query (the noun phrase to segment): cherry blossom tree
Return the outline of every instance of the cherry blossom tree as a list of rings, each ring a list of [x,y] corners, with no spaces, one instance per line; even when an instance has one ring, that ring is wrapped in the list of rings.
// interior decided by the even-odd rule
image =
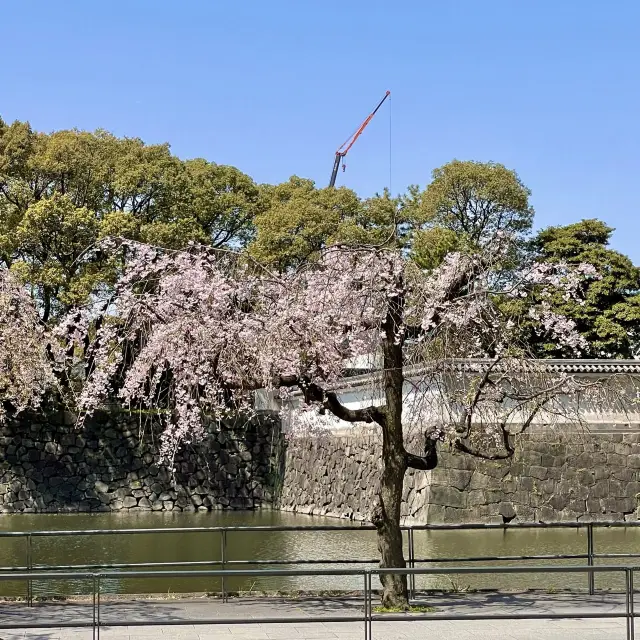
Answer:
[[[161,450],[169,462],[180,444],[201,440],[204,434],[203,415],[222,418],[231,413],[251,410],[251,393],[261,388],[285,395],[296,388],[309,406],[347,422],[368,424],[382,431],[379,491],[370,516],[377,529],[382,567],[404,568],[400,516],[403,482],[407,468],[430,470],[437,464],[437,443],[443,441],[465,453],[496,459],[513,454],[512,434],[525,430],[543,411],[553,415],[562,397],[584,391],[584,386],[569,376],[549,377],[526,361],[526,352],[519,347],[518,319],[502,317],[497,299],[520,296],[533,286],[540,292],[538,305],[528,311],[539,319],[540,330],[568,351],[579,351],[584,344],[571,321],[550,312],[543,293],[548,286],[575,296],[582,279],[598,277],[588,265],[538,264],[507,275],[500,272],[501,257],[509,253],[508,238],[500,236],[479,254],[451,253],[434,271],[422,271],[398,253],[370,248],[336,247],[325,250],[318,261],[283,274],[272,273],[239,254],[193,246],[186,252],[173,252],[123,240],[105,240],[99,249],[123,251],[126,258],[120,278],[107,298],[95,297],[91,308],[76,309],[56,328],[57,343],[68,368],[78,361],[85,366],[86,379],[76,401],[81,412],[88,413],[106,399],[118,396],[127,406],[168,409]],[[380,354],[380,400],[355,410],[344,405],[336,392],[352,358]],[[406,369],[418,367],[432,394],[436,389],[442,399],[437,416],[419,403],[427,397],[415,396],[410,408],[405,395]],[[401,574],[383,576],[383,605],[407,607],[407,579]],[[411,413],[424,431],[424,447],[418,452],[407,451],[403,413]],[[481,358],[484,363],[473,378],[451,375],[459,358]]]
[[[34,303],[26,291],[13,277],[7,269],[0,269],[0,424],[6,419],[8,415],[15,415],[25,410],[38,408],[45,394],[54,387],[56,382],[50,357],[47,351],[45,331]]]

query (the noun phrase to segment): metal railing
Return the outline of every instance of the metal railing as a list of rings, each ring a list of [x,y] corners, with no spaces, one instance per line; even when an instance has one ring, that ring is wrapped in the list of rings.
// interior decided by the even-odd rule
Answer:
[[[92,583],[91,613],[85,619],[49,622],[0,622],[0,630],[63,628],[92,628],[93,640],[99,640],[101,628],[128,627],[202,625],[271,624],[292,624],[362,622],[365,640],[374,640],[373,623],[380,621],[415,622],[438,621],[552,620],[591,619],[626,619],[626,640],[635,640],[634,575],[640,568],[635,566],[586,566],[530,566],[524,567],[502,566],[449,567],[393,569],[323,569],[290,570],[280,569],[169,571],[114,571],[94,573],[60,572],[1,574],[0,580],[31,579],[45,580],[84,579]],[[149,620],[129,619],[105,620],[101,619],[101,584],[105,579],[122,578],[176,577],[191,578],[214,577],[289,576],[337,576],[360,576],[363,581],[363,603],[360,615],[354,616],[335,615],[244,618],[226,618],[218,617],[189,619]],[[371,577],[385,574],[428,575],[464,574],[601,573],[605,572],[623,573],[625,577],[625,599],[623,611],[592,612],[584,611],[557,613],[478,613],[462,614],[450,613],[396,614],[376,613],[373,606],[374,591]]]
[[[241,526],[169,528],[72,530],[64,531],[0,531],[0,538],[25,538],[26,565],[0,566],[0,574],[11,572],[79,571],[133,569],[161,569],[171,567],[216,567],[267,566],[366,564],[377,564],[377,558],[264,559],[228,559],[227,541],[229,534],[283,532],[355,532],[376,530],[372,525],[353,526],[341,525],[289,526]],[[618,553],[596,553],[595,548],[596,530],[606,528],[634,528],[640,526],[640,522],[582,522],[485,524],[408,525],[401,527],[406,534],[408,569],[414,569],[421,564],[468,563],[519,561],[584,560],[591,567],[595,566],[595,559],[629,559],[640,558],[640,552]],[[51,565],[34,562],[34,539],[43,538],[75,536],[96,536],[158,534],[186,534],[211,534],[220,536],[220,558],[192,561],[185,561]],[[529,529],[569,529],[586,530],[586,549],[584,553],[535,554],[531,555],[507,555],[427,558],[416,557],[415,533],[421,531],[524,530]],[[589,595],[595,594],[595,573],[591,570],[586,576]],[[27,580],[27,600],[30,605],[33,601],[33,580]],[[416,591],[415,574],[409,574],[409,588],[411,597]],[[221,592],[224,598],[226,592],[225,577],[221,575]]]

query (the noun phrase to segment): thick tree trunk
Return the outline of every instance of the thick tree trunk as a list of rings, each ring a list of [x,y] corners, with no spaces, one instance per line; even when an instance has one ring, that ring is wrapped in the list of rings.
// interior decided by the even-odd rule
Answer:
[[[382,459],[379,495],[379,501],[374,513],[373,520],[378,532],[378,545],[381,556],[380,567],[385,568],[406,568],[403,550],[402,532],[400,528],[401,508],[404,478],[407,467],[407,457],[404,446],[402,419],[403,395],[403,366],[402,341],[399,337],[402,326],[404,299],[399,296],[392,300],[383,327],[385,334],[383,341],[383,375],[386,405],[386,416],[382,426],[383,436]],[[383,607],[398,607],[402,609],[408,608],[407,575],[389,574],[381,576],[383,588],[382,603]]]
[[[403,543],[400,523],[403,483],[406,467],[403,457],[383,455],[378,501],[373,520],[377,530],[378,547],[380,554],[380,568],[405,568],[406,564],[403,552]],[[398,574],[381,575],[381,582],[383,587],[382,600],[382,607],[408,609],[407,576]]]

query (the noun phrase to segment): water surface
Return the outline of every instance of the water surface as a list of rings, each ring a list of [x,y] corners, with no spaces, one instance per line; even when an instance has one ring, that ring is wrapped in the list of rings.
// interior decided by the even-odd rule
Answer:
[[[221,558],[221,534],[217,532],[185,532],[156,534],[32,537],[32,561],[34,566],[160,562],[205,561],[218,562]],[[251,512],[171,513],[146,512],[103,514],[14,514],[1,516],[0,531],[127,529],[248,525],[341,526],[349,525],[348,521],[264,510]],[[374,560],[377,556],[375,532],[364,530],[356,523],[349,531],[239,531],[226,533],[226,560],[288,560],[284,568],[299,568],[296,559],[319,559],[326,560],[365,559]],[[585,553],[587,545],[586,529],[533,530],[415,531],[416,557],[431,558],[510,555],[569,554]],[[417,578],[417,587],[459,589],[480,588],[520,589],[537,587],[556,591],[564,588],[585,589],[587,576],[572,574],[523,575],[421,576]],[[226,590],[321,590],[362,588],[361,577],[292,577],[226,578]],[[218,592],[222,588],[219,578],[164,578],[107,579],[101,589],[108,593],[147,593]],[[630,529],[596,529],[595,552],[640,553],[640,528]],[[27,562],[27,544],[25,538],[0,538],[0,566],[25,566]],[[34,595],[65,595],[90,592],[91,585],[75,580],[62,582],[34,582]],[[486,562],[474,564],[493,565],[587,564],[582,560]],[[0,582],[0,596],[23,596],[27,586],[17,581]],[[621,576],[596,575],[597,588],[622,588]],[[345,568],[376,566],[347,563],[338,565]],[[439,563],[428,566],[453,566],[453,563]],[[615,564],[610,560],[600,560],[599,564]],[[634,561],[617,560],[620,564]]]

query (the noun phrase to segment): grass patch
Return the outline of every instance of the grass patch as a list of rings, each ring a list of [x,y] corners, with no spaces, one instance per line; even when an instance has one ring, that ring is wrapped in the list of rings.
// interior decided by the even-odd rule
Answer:
[[[373,608],[373,613],[433,613],[437,611],[437,609],[433,607],[425,606],[411,606],[407,609],[399,607],[387,607],[377,606]]]

